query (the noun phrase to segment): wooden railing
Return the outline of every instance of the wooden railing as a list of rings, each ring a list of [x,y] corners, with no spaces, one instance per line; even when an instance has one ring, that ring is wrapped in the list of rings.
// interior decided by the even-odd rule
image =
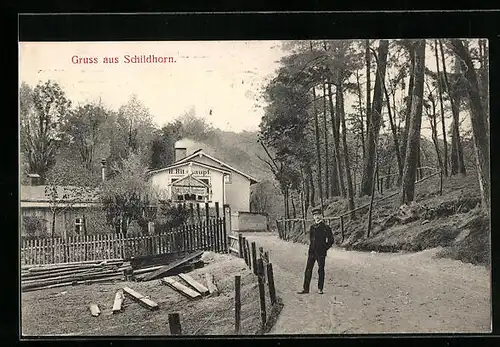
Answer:
[[[69,237],[65,239],[59,238],[23,239],[21,245],[21,264],[28,265],[62,263],[94,260],[127,259],[134,257],[186,251],[205,250],[224,253],[228,252],[225,218],[216,218],[206,222],[182,226],[163,233],[148,235],[136,235],[126,236],[115,234],[106,234]]]
[[[290,240],[290,232],[293,230],[300,229],[300,232],[305,234],[307,230],[307,224],[314,221],[311,219],[298,218],[292,219],[283,219],[276,219],[276,224],[278,232],[278,236],[285,241]],[[336,220],[339,224],[335,226],[337,230],[340,229],[342,241],[343,243],[345,236],[345,219],[354,212],[370,207],[370,203],[368,203],[336,216],[324,217],[323,219],[329,226],[333,225]],[[439,194],[442,195],[443,189],[443,173],[441,169],[429,167],[421,167],[417,170],[434,170],[435,172],[416,181],[415,184],[418,184],[429,179],[430,178],[438,175],[440,176],[439,187]],[[400,194],[400,190],[381,197],[374,201],[374,205],[380,202]],[[383,189],[379,190],[381,195],[383,195]],[[383,177],[381,177],[383,184]]]

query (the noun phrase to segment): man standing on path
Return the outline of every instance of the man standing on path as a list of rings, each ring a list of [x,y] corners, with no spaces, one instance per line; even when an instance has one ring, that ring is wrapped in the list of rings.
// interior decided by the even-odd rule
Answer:
[[[328,249],[333,245],[333,234],[330,227],[323,222],[322,217],[321,209],[315,207],[312,211],[314,222],[309,231],[310,242],[303,286],[303,290],[297,293],[300,294],[304,294],[309,293],[309,289],[312,276],[312,271],[316,260],[318,264],[318,293],[323,295],[323,290],[325,271],[324,273],[325,260]]]

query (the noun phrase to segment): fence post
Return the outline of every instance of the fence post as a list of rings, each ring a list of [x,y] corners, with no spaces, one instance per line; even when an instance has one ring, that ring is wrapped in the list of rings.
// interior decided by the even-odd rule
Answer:
[[[440,171],[440,194],[442,197],[443,189],[443,173],[441,169]]]
[[[342,243],[344,240],[344,216],[342,215],[340,217],[341,229]]]
[[[258,282],[260,301],[261,321],[262,330],[264,330],[266,322],[266,313],[265,294],[264,283],[262,277],[258,275]]]
[[[258,275],[257,259],[256,250],[256,246],[255,242],[253,242],[251,243],[252,261],[253,273],[256,275]]]
[[[182,335],[180,320],[180,316],[179,313],[170,313],[172,314],[168,314],[168,316],[170,331],[171,335]]]
[[[251,257],[250,246],[249,242],[246,238],[245,243],[245,244],[247,256],[248,261],[247,264],[250,270],[251,269],[252,269]]]
[[[209,204],[207,201],[205,204],[205,217],[207,225],[209,224],[210,216]]]
[[[240,289],[241,281],[241,276],[237,275],[235,277],[235,328],[236,334],[239,334],[240,330],[240,326],[241,314],[240,315],[241,307],[241,299],[240,295],[241,291]]]
[[[258,258],[257,261],[258,276],[262,278],[265,283],[264,263],[262,258]]]
[[[243,256],[243,238],[241,234],[242,233],[238,233],[238,239],[239,253],[239,257],[242,258]]]
[[[276,294],[274,280],[273,272],[272,263],[268,263],[267,266],[267,276],[269,291],[271,305],[274,305],[276,302]]]
[[[215,206],[216,220],[217,221],[215,229],[215,234],[216,252],[220,252],[220,236],[219,238],[220,223],[219,216],[220,218],[219,211],[219,202],[215,202]]]

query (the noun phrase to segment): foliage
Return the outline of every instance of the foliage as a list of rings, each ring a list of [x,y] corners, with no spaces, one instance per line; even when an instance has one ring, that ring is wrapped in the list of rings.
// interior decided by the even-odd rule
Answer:
[[[151,191],[146,181],[146,169],[141,162],[140,158],[140,154],[131,153],[128,158],[122,161],[121,165],[116,165],[113,169],[116,173],[113,178],[103,182],[101,189],[100,198],[107,217],[108,224],[113,226],[125,234],[129,225],[133,220],[140,221],[140,226],[148,225],[144,223],[144,213],[146,208],[149,204],[149,198],[151,195]]]
[[[21,150],[26,154],[30,173],[37,173],[44,179],[48,170],[55,164],[57,150],[64,134],[62,128],[68,115],[71,103],[66,97],[64,92],[60,86],[55,82],[49,80],[43,84],[38,84],[34,89],[22,82],[20,93],[20,128]]]
[[[47,237],[48,232],[47,234],[46,220],[38,216],[22,216],[22,226],[27,238]]]
[[[160,232],[167,231],[180,226],[184,224],[188,221],[189,217],[189,210],[186,208],[180,205],[165,201],[160,201],[159,203],[158,212],[155,221],[155,232]]]

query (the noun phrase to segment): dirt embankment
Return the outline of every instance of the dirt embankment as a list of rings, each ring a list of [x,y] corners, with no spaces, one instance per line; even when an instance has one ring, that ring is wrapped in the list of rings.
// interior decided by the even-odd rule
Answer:
[[[134,336],[169,335],[168,314],[176,312],[180,314],[182,331],[183,335],[234,335],[234,275],[241,275],[241,335],[261,334],[259,294],[257,279],[241,259],[230,255],[205,252],[202,258],[206,265],[189,273],[193,278],[201,283],[205,283],[205,273],[211,273],[219,292],[219,296],[212,296],[192,301],[157,280],[145,282],[120,282],[73,286],[22,293],[21,301],[22,311],[22,332],[24,336],[66,335],[73,336]],[[148,297],[159,305],[159,311],[150,311],[130,299],[125,299],[123,312],[116,314],[111,313],[116,291],[125,285]],[[92,317],[88,308],[91,303],[98,304],[102,314],[97,317]]]
[[[422,183],[416,187],[416,200],[408,206],[399,204],[398,196],[374,204],[371,233],[367,238],[368,208],[360,210],[356,215],[356,219],[350,220],[346,218],[343,242],[338,221],[331,224],[335,234],[336,244],[346,249],[365,251],[390,252],[410,251],[414,252],[443,246],[443,250],[437,253],[436,257],[445,257],[479,265],[490,266],[490,234],[489,217],[480,207],[481,202],[477,180],[476,176],[460,177],[452,177],[444,180],[442,196],[439,192],[439,175]],[[327,202],[326,216],[337,216],[347,211],[347,206],[345,200],[338,199]],[[298,227],[291,237],[292,241],[307,243],[307,237]],[[356,199],[356,207],[369,202],[369,196]],[[388,195],[397,192],[389,190],[383,194]]]

